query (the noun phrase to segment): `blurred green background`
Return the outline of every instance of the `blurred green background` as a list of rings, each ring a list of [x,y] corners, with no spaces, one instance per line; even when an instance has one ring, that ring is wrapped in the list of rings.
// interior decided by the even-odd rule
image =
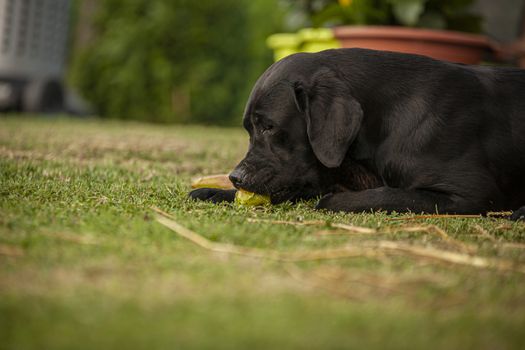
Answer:
[[[505,0],[498,2],[482,0],[222,0],[74,0],[67,83],[93,106],[93,112],[101,117],[138,120],[165,123],[192,123],[222,125],[238,125],[248,95],[257,78],[272,62],[272,52],[264,42],[269,35],[280,32],[294,32],[306,27],[322,27],[346,24],[369,25],[397,25],[487,33],[499,41],[518,36],[518,24],[508,25],[522,12],[509,10],[522,8],[522,0]]]
[[[89,39],[74,50],[71,64],[70,81],[95,108],[98,115],[104,117],[152,121],[157,122],[193,122],[215,124],[231,124],[239,119],[251,87],[259,75],[272,61],[272,53],[264,44],[266,36],[283,29],[285,7],[277,4],[278,0],[257,0],[249,1],[227,0],[216,1],[162,0],[104,0],[97,2]],[[79,19],[78,12],[83,10],[82,1],[77,1],[75,19]]]

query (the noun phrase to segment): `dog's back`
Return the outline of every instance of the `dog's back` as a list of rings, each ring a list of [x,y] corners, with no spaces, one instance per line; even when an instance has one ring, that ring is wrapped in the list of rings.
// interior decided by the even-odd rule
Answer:
[[[525,70],[503,67],[474,66],[444,62],[417,55],[361,49],[325,50],[326,59],[321,61],[332,61],[334,66],[345,76],[362,106],[365,113],[363,132],[360,136],[360,145],[367,145],[353,150],[353,155],[361,158],[374,157],[380,175],[394,186],[424,188],[440,191],[457,193],[467,196],[479,196],[479,201],[493,201],[493,209],[515,207],[525,204]],[[360,154],[363,149],[373,149],[375,154]]]

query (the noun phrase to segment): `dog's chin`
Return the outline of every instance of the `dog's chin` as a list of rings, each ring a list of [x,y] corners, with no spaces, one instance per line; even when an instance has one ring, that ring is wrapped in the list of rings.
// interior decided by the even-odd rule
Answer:
[[[259,185],[265,182],[255,182],[245,183],[240,186],[243,190],[263,195],[269,195],[272,204],[280,204],[288,201],[294,203],[303,200],[308,200],[316,197],[322,194],[322,191],[315,186],[307,184],[299,184],[287,185],[280,183],[267,183],[263,186]]]
[[[317,197],[320,193],[314,189],[306,188],[284,188],[279,190],[278,190],[271,193],[270,196],[272,204],[278,204],[289,201],[290,202],[295,203],[302,200],[308,200]]]
[[[295,202],[298,200],[303,199],[299,190],[298,189],[284,188],[274,189],[262,188],[258,186],[254,185],[244,185],[238,189],[246,191],[256,193],[261,195],[265,195],[269,196],[272,204],[278,204],[283,203],[288,201]]]
[[[270,198],[273,205],[283,203],[289,201],[293,201],[295,194],[294,192],[289,190],[290,189],[283,189],[275,191],[274,191],[270,194]]]

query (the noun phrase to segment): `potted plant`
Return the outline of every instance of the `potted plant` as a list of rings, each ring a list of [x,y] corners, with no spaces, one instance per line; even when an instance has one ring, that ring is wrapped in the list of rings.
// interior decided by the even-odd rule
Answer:
[[[333,30],[335,38],[339,40],[343,47],[357,47],[404,52],[420,54],[448,61],[471,64],[479,63],[487,53],[491,51],[491,44],[487,37],[480,34],[482,18],[468,11],[474,0],[327,0],[317,9],[310,12],[312,23],[316,26],[334,26]]]

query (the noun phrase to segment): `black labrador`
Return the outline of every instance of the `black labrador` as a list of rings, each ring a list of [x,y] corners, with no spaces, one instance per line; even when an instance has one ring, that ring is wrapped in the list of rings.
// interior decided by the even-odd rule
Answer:
[[[418,55],[360,49],[338,49],[314,53],[295,54],[273,64],[258,80],[248,100],[243,123],[250,136],[249,152],[229,176],[235,187],[270,196],[273,204],[322,196],[316,208],[334,211],[357,212],[375,210],[410,212],[471,214],[514,209],[513,220],[525,217],[525,86],[525,70],[506,68],[463,65],[445,62]],[[235,190],[199,189],[191,192],[189,197],[215,202],[234,200]]]

